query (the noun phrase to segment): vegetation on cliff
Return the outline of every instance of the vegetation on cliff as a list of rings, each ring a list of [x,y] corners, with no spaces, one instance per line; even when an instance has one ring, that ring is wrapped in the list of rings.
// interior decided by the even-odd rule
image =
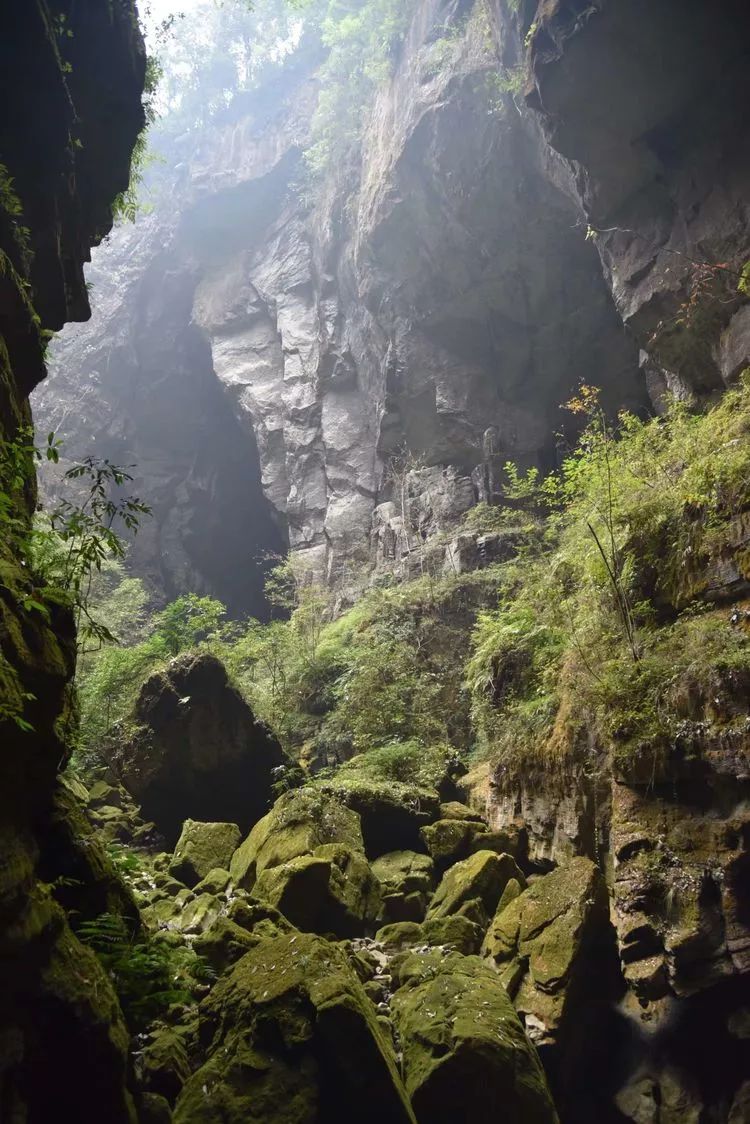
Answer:
[[[482,615],[474,633],[474,650],[467,669],[475,727],[481,753],[512,768],[521,768],[531,759],[548,766],[574,755],[591,727],[621,755],[646,752],[655,757],[678,737],[690,708],[684,697],[693,684],[750,671],[750,647],[744,627],[744,612],[719,607],[745,595],[750,574],[741,523],[749,502],[750,383],[746,378],[704,414],[674,400],[663,418],[640,419],[623,413],[613,429],[600,410],[595,393],[587,387],[571,406],[587,415],[588,423],[580,442],[559,471],[542,482],[530,478],[537,504],[549,507],[546,541],[505,568],[499,608]]]
[[[269,589],[288,619],[225,623],[220,603],[189,594],[145,621],[143,584],[112,570],[100,610],[109,619],[131,616],[129,643],[88,656],[80,669],[84,740],[90,747],[127,714],[139,682],[161,662],[189,647],[204,646],[220,657],[255,710],[294,755],[317,768],[386,746],[447,746],[519,769],[531,760],[560,765],[577,754],[592,728],[621,755],[661,752],[683,730],[690,684],[750,672],[750,651],[742,614],[720,604],[742,594],[750,575],[741,532],[741,513],[748,507],[750,386],[744,381],[704,414],[674,401],[664,417],[644,420],[625,414],[612,426],[587,387],[570,406],[587,417],[584,433],[559,470],[545,479],[507,467],[507,492],[515,507],[511,519],[525,527],[525,538],[513,560],[468,574],[440,573],[371,588],[350,609],[336,614],[334,596],[287,561],[274,572]],[[470,511],[466,525],[505,526],[509,508]]]

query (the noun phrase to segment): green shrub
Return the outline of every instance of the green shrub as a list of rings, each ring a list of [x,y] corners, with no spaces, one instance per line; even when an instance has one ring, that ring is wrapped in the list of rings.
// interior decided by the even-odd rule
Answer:
[[[750,383],[745,379],[705,414],[674,401],[664,418],[640,419],[625,413],[614,430],[598,406],[596,392],[585,386],[570,407],[587,415],[588,424],[578,444],[556,474],[534,484],[537,502],[549,506],[546,534],[520,563],[506,565],[500,607],[479,617],[466,673],[480,755],[519,769],[531,761],[548,763],[568,759],[582,747],[581,728],[597,729],[623,761],[648,746],[655,754],[674,742],[681,725],[679,698],[689,681],[707,681],[730,665],[737,675],[750,665],[750,651],[746,634],[700,598],[707,590],[712,562],[732,556],[740,573],[750,576],[750,561],[735,544],[736,517],[750,505]]]

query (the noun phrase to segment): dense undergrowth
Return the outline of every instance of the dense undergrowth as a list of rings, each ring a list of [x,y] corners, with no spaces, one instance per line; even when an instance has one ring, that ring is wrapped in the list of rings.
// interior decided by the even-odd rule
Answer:
[[[744,381],[702,415],[675,401],[664,417],[644,420],[623,414],[612,427],[599,407],[596,392],[584,387],[569,408],[585,417],[585,433],[558,472],[543,480],[534,471],[524,476],[508,465],[508,508],[473,508],[463,528],[480,532],[524,528],[520,549],[511,561],[467,574],[439,572],[371,588],[348,610],[335,616],[333,596],[287,561],[274,574],[270,594],[289,616],[267,623],[226,621],[220,603],[189,594],[150,618],[143,584],[115,566],[101,579],[100,610],[127,642],[83,657],[79,677],[83,751],[92,751],[127,718],[140,682],[179,651],[203,647],[221,658],[257,713],[304,765],[336,766],[356,753],[419,754],[419,747],[448,747],[516,770],[537,763],[563,768],[595,741],[612,746],[623,763],[646,752],[655,758],[688,734],[707,692],[726,696],[750,675],[750,649],[741,608],[732,613],[732,597],[742,598],[750,560],[742,539],[750,495],[750,384]]]
[[[745,381],[703,415],[675,401],[664,418],[645,421],[622,414],[615,432],[608,424],[588,387],[571,407],[588,415],[587,429],[559,473],[542,482],[531,479],[539,503],[551,508],[544,543],[505,568],[499,608],[479,617],[467,672],[480,754],[519,769],[533,761],[561,765],[577,755],[592,732],[614,748],[623,765],[634,755],[650,754],[654,760],[686,732],[685,722],[699,712],[696,685],[745,676],[750,670],[750,645],[741,625],[745,615],[716,605],[742,595],[750,560],[741,546],[743,515],[750,502],[750,385]]]

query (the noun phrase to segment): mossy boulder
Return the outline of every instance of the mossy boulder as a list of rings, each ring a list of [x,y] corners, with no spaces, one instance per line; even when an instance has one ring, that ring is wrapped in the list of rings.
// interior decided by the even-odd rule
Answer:
[[[461,820],[453,818],[439,820],[420,829],[426,847],[434,862],[436,869],[441,873],[456,862],[468,857],[474,837],[481,832],[486,832],[486,824],[472,820]]]
[[[390,923],[380,928],[375,935],[375,940],[387,950],[398,950],[423,943],[422,925],[416,922],[408,921]]]
[[[469,806],[458,801],[448,801],[440,804],[439,813],[439,819],[446,820],[473,821],[486,826],[486,822],[483,816],[478,812],[470,808]]]
[[[456,914],[463,914],[473,921],[485,927],[493,913],[508,882],[513,879],[525,884],[523,876],[511,855],[499,855],[489,851],[479,851],[448,869],[437,889],[428,911],[428,919],[443,918]]]
[[[233,855],[229,867],[234,885],[248,890],[252,889],[258,876],[264,871],[305,855],[309,855],[319,846],[331,843],[341,843],[355,851],[364,852],[364,847],[359,816],[332,795],[311,787],[290,791],[277,801],[269,813],[259,821]]]
[[[181,1035],[172,1027],[161,1025],[149,1034],[148,1040],[136,1060],[141,1085],[146,1091],[163,1096],[172,1105],[190,1074],[190,1066],[187,1052]]]
[[[273,905],[293,924],[304,931],[347,937],[359,936],[373,926],[382,906],[380,885],[363,855],[341,844],[326,844],[315,849],[311,855],[301,856],[282,865],[267,869],[259,876],[252,892],[254,896]]]
[[[193,943],[193,950],[200,956],[220,975],[260,941],[261,937],[257,937],[225,915],[219,915],[203,933],[199,934]]]
[[[475,954],[479,952],[483,936],[483,930],[481,926],[461,915],[454,915],[449,917],[428,919],[422,924],[422,930],[426,943],[435,946],[450,947],[465,955]]]
[[[230,904],[226,915],[229,919],[255,936],[266,938],[274,937],[282,933],[294,931],[294,926],[276,909],[267,903],[245,898],[235,897]]]
[[[446,947],[465,955],[478,953],[482,943],[484,932],[480,926],[463,916],[458,915],[428,920],[420,924],[410,922],[392,923],[381,928],[376,934],[376,940],[388,949],[401,949],[418,947],[426,945],[431,946]]]
[[[240,842],[241,834],[239,828],[236,824],[222,822],[203,822],[187,819],[184,824],[169,867],[170,874],[189,887],[193,887],[213,870],[219,868],[224,869],[228,867],[232,857]]]
[[[161,897],[167,896],[174,897],[182,890],[186,888],[183,883],[172,877],[163,873],[155,872],[152,877],[155,886],[154,895]]]
[[[188,902],[180,911],[174,919],[173,927],[177,927],[184,933],[193,935],[205,932],[214,922],[221,913],[222,903],[216,896],[204,893]]]
[[[207,1060],[187,1082],[176,1104],[175,1124],[246,1124],[253,1120],[269,1124],[309,1124],[356,1120],[366,1124],[416,1124],[396,1066],[392,1045],[378,1024],[373,1009],[342,948],[312,934],[294,934],[263,941],[250,951],[215,986],[200,1008],[200,1035]]]
[[[141,912],[141,916],[144,923],[151,930],[161,929],[176,921],[181,912],[180,906],[175,898],[169,897],[163,897],[144,907]]]
[[[220,868],[213,868],[194,888],[194,892],[197,896],[202,893],[209,893],[217,895],[226,893],[231,883],[231,876],[228,870]]]
[[[525,1036],[522,1025],[497,974],[478,957],[453,955],[435,960],[424,980],[417,975],[396,992],[392,1002],[392,1012],[402,1045],[405,1081],[419,1124],[453,1124],[457,1121],[485,1121],[502,1120],[504,1124],[556,1124],[557,1117],[537,1054]]]
[[[554,1044],[565,1010],[566,995],[571,991],[580,992],[572,984],[583,979],[595,957],[593,949],[605,941],[609,928],[608,894],[602,874],[590,859],[580,857],[537,880],[510,901],[503,901],[490,925],[481,952],[494,962],[517,1009],[527,1021],[532,1038],[540,1044]]]
[[[383,894],[383,919],[390,922],[407,921],[421,921],[424,917],[429,896],[435,882],[434,865],[429,856],[409,850],[390,852],[372,861],[372,870],[381,885]]]
[[[422,828],[421,832],[426,848],[433,859],[437,870],[441,873],[456,862],[460,861],[479,850],[489,850],[499,854],[510,854],[518,861],[523,851],[523,834],[516,826],[502,831],[490,831],[482,818],[459,819],[457,815],[453,814]],[[463,808],[460,804],[453,803],[440,806],[454,811]]]
[[[323,788],[359,815],[366,853],[372,860],[397,848],[425,852],[420,833],[421,828],[434,820],[439,813],[439,798],[437,792],[414,785],[391,783],[371,779],[343,769],[332,781],[327,781]],[[357,757],[347,764],[356,765]]]

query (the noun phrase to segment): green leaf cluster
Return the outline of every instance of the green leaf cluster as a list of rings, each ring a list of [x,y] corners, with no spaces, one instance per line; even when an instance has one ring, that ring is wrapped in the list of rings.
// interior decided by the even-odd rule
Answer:
[[[320,93],[312,128],[312,141],[305,154],[307,168],[313,180],[322,178],[334,168],[351,167],[356,161],[367,115],[378,87],[390,76],[398,47],[407,31],[413,8],[404,0],[371,0],[352,3],[347,0],[327,0],[320,23],[321,38],[329,53],[320,70]]]
[[[140,1033],[156,1018],[164,1014],[172,1004],[193,1002],[205,966],[197,955],[187,948],[176,949],[161,942],[131,936],[124,918],[114,914],[105,913],[90,921],[81,922],[77,930],[78,938],[95,952],[111,978],[131,1033]]]

